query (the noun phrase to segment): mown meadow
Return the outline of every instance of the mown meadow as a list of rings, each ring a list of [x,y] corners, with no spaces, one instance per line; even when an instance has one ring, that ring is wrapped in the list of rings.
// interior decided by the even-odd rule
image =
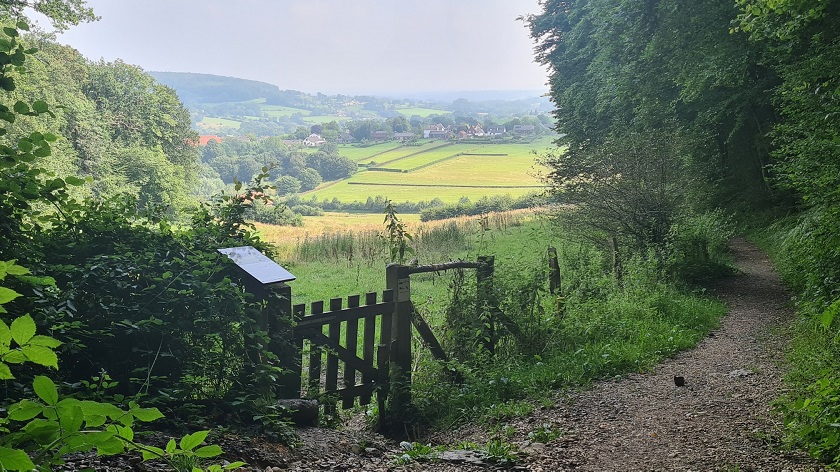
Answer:
[[[519,197],[545,188],[539,176],[544,171],[538,162],[538,156],[551,146],[553,137],[543,137],[528,143],[467,143],[449,144],[439,141],[426,142],[419,146],[395,147],[394,143],[385,143],[367,147],[340,146],[339,153],[360,163],[377,162],[377,168],[384,168],[392,171],[363,170],[344,180],[324,185],[312,191],[301,194],[302,198],[336,199],[342,202],[364,201],[369,197],[380,195],[396,202],[408,201],[412,202],[427,201],[437,198],[446,203],[454,203],[465,197],[475,201],[485,196],[504,195]]]

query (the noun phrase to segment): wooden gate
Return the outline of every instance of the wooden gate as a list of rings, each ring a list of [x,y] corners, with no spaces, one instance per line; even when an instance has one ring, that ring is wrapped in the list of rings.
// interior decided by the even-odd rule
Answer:
[[[351,408],[358,397],[360,405],[370,404],[374,392],[381,407],[387,395],[389,386],[388,369],[391,347],[392,320],[395,309],[394,294],[392,290],[382,292],[382,300],[377,302],[377,293],[367,293],[364,298],[364,306],[360,304],[362,298],[358,295],[347,297],[347,307],[343,307],[343,298],[330,299],[328,311],[324,311],[324,301],[312,302],[308,316],[304,304],[295,305],[292,310],[296,324],[293,330],[292,340],[297,352],[301,353],[292,367],[293,372],[290,376],[296,384],[290,385],[291,389],[311,398],[322,398],[326,396],[337,396],[342,402],[342,408]]]

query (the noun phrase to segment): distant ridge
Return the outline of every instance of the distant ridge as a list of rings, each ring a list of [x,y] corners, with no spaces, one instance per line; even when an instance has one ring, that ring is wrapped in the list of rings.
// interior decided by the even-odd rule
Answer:
[[[199,73],[171,72],[149,71],[148,73],[161,83],[174,89],[178,94],[181,100],[188,106],[217,103],[238,102],[260,99],[265,99],[266,103],[294,107],[307,103],[306,94],[302,92],[293,90],[282,90],[276,85],[253,80]]]

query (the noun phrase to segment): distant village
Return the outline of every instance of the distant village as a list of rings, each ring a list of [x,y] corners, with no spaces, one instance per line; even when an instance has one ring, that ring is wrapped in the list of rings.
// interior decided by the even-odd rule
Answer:
[[[391,132],[380,130],[370,132],[369,139],[363,140],[373,142],[395,141],[407,143],[420,139],[443,140],[498,139],[506,137],[528,137],[543,131],[542,126],[538,129],[536,125],[514,125],[509,129],[503,125],[491,125],[484,129],[480,124],[472,125],[445,125],[437,123],[424,126],[422,130],[422,135],[414,132]],[[320,147],[330,142],[315,131],[303,139],[282,139],[284,143],[291,148],[300,147]],[[348,131],[344,131],[335,140],[335,144],[347,144],[361,142]],[[216,141],[220,143],[226,138],[216,135],[201,135],[199,139],[199,145],[204,146],[210,141]]]

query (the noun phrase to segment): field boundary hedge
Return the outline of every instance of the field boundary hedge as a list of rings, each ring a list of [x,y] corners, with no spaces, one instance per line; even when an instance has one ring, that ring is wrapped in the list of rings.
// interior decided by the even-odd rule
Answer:
[[[477,188],[500,189],[510,189],[531,188],[544,189],[546,186],[538,185],[470,185],[448,184],[423,184],[401,183],[385,183],[363,182],[347,182],[348,185],[360,185],[383,186],[389,186],[424,187],[457,188]]]

